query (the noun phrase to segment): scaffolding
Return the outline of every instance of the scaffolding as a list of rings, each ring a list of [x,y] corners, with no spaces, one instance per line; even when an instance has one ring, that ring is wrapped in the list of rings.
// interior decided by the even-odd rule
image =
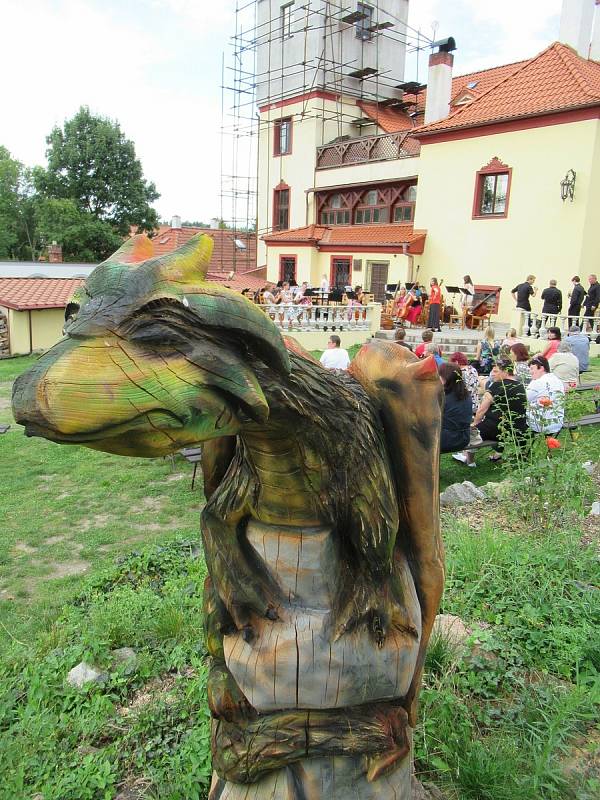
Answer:
[[[319,107],[305,100],[298,118],[334,122],[340,136],[345,122],[356,124],[356,115],[347,113],[342,98],[372,103],[376,108],[416,109],[418,92],[423,88],[419,82],[419,55],[432,48],[433,40],[382,6],[384,0],[370,0],[370,15],[360,11],[367,5],[346,0],[301,0],[288,4],[264,0],[275,12],[259,22],[259,0],[249,0],[244,3],[236,2],[234,29],[228,53],[223,55],[221,89],[221,177],[220,216],[231,228],[235,239],[239,232],[253,232],[260,236],[273,230],[269,225],[258,228],[258,159],[259,131],[258,98],[268,98],[268,106],[280,105],[299,94],[298,85],[286,88],[292,78],[296,78],[304,96],[318,89],[336,98],[334,109],[324,103]],[[380,48],[386,42],[403,47],[405,54],[417,54],[414,80],[406,84],[404,76],[380,65]],[[350,57],[343,52],[343,32],[349,27],[356,29],[357,24],[364,25],[365,34],[357,55]],[[285,63],[286,42],[293,36],[302,36],[302,56],[292,63]],[[365,67],[364,46],[369,41],[369,65]],[[279,121],[270,117],[259,124],[273,126]],[[309,42],[313,42],[319,37],[319,47],[310,52]],[[247,253],[238,255],[240,259],[249,257]],[[272,176],[266,175],[269,186]]]

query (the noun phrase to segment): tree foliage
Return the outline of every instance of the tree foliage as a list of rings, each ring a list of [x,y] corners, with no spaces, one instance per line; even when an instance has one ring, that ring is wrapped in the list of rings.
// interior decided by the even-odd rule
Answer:
[[[117,123],[92,115],[87,108],[81,108],[74,118],[66,122],[63,129],[55,128],[47,139],[48,167],[28,168],[12,157],[5,147],[0,146],[0,259],[38,260],[48,245],[54,242],[62,246],[64,261],[102,261],[120,245],[132,226],[149,231],[157,227],[159,217],[149,204],[159,197],[154,184],[145,182],[133,143],[125,138]]]
[[[124,136],[118,123],[92,114],[88,108],[82,106],[72,119],[65,122],[63,128],[55,127],[47,138],[47,169],[35,171],[36,188],[47,197],[72,200],[81,212],[89,213],[97,220],[109,223],[119,234],[126,235],[132,225],[141,230],[151,231],[158,225],[158,216],[150,204],[159,197],[154,184],[145,181],[140,161],[136,156],[134,144]]]

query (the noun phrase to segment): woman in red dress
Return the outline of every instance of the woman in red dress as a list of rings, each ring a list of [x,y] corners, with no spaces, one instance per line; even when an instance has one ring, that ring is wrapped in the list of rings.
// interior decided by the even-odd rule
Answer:
[[[440,324],[441,289],[436,278],[431,278],[430,283],[429,306],[429,314],[427,327],[435,331],[441,331]]]

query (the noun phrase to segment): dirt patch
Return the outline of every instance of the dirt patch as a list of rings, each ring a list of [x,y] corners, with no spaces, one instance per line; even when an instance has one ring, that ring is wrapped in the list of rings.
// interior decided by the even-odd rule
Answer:
[[[118,709],[118,713],[122,716],[126,716],[146,707],[151,703],[158,701],[169,703],[175,702],[176,698],[173,692],[174,687],[181,678],[189,679],[196,676],[197,672],[191,667],[187,667],[181,672],[168,674],[154,678],[149,681],[134,694],[130,702],[127,706],[122,706]]]
[[[160,497],[145,497],[136,505],[131,507],[131,513],[140,514],[149,511],[160,511],[163,507],[166,501],[166,498]]]
[[[600,782],[600,728],[596,727],[588,731],[585,736],[579,737],[572,746],[563,762],[562,770],[569,781],[577,785],[586,781]]]
[[[0,395],[0,411],[9,409],[11,406],[11,402],[10,397],[1,397]]]
[[[63,535],[56,535],[48,538],[43,542],[47,546],[51,546],[63,542],[67,537]]]
[[[30,546],[23,542],[18,542],[14,545],[13,549],[15,552],[23,554],[32,554],[37,552],[37,548]]]
[[[157,532],[168,530],[177,530],[182,524],[177,520],[170,520],[169,522],[161,523],[156,522],[133,524],[130,527],[134,530],[140,531]]]
[[[51,570],[51,572],[41,578],[44,580],[48,580],[61,578],[85,573],[90,568],[91,564],[88,562],[80,560],[74,560],[67,562],[51,562],[47,565]]]
[[[154,481],[149,483],[148,485],[154,487],[160,487],[167,483],[176,482],[181,480],[187,477],[186,473],[181,473],[177,472],[169,475],[160,481]]]
[[[110,514],[97,514],[90,518],[86,518],[80,521],[77,526],[77,530],[83,532],[87,532],[95,529],[104,528],[114,521],[114,516]]]

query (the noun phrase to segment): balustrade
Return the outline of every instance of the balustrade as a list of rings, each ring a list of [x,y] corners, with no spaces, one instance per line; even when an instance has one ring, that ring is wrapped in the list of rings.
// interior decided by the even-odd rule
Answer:
[[[600,331],[600,317],[573,316],[558,314],[544,314],[537,312],[533,312],[521,311],[520,328],[521,335],[538,337],[543,339],[547,339],[547,332],[549,327],[556,327],[560,328],[562,335],[566,335],[572,325],[578,325],[581,331],[596,336]]]
[[[280,304],[261,306],[279,329],[286,332],[299,331],[326,331],[333,332],[342,330],[370,330],[372,321],[373,313],[376,304],[365,306],[335,304],[331,305],[313,305]]]
[[[404,131],[395,133],[361,137],[353,139],[346,139],[325,145],[317,148],[316,169],[322,169],[367,162],[396,159],[410,157],[414,155],[403,148],[402,145],[409,133]]]

